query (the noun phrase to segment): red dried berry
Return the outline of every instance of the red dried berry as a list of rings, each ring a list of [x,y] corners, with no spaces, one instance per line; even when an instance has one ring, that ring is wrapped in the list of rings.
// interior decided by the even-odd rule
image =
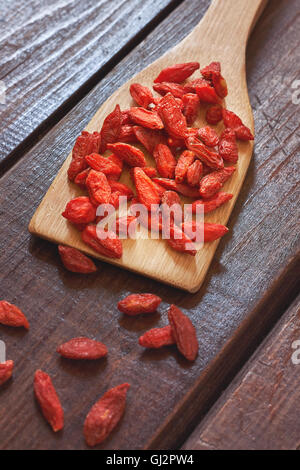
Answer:
[[[174,305],[171,305],[169,310],[168,315],[169,320],[173,335],[175,339],[177,347],[184,357],[190,361],[194,361],[197,356],[199,347],[196,335],[196,331],[191,321],[179,308]]]
[[[185,92],[184,87],[181,85],[175,83],[167,82],[164,82],[153,85],[153,89],[161,95],[164,96],[165,94],[170,93],[176,98],[181,98],[184,96]]]
[[[187,174],[187,184],[193,187],[199,186],[200,181],[203,171],[203,166],[199,159],[193,162],[188,169]]]
[[[105,231],[98,228],[97,230],[95,225],[89,225],[82,231],[82,240],[94,250],[98,253],[106,257],[118,259],[122,257],[122,244],[116,234],[108,232],[103,233]]]
[[[217,146],[219,142],[219,138],[215,130],[210,127],[211,126],[205,126],[207,127],[200,128],[198,131],[198,135],[205,145],[209,147],[213,147]]]
[[[223,119],[225,127],[228,128],[233,129],[236,135],[236,138],[243,141],[254,140],[254,137],[249,128],[244,125],[242,121],[235,113],[225,109],[222,110],[223,115]]]
[[[72,272],[79,273],[92,273],[98,271],[93,261],[78,250],[74,248],[60,245],[59,244],[58,249],[62,261],[66,269]]]
[[[207,66],[200,70],[201,73],[204,78],[208,80],[212,80],[212,75],[217,73],[221,73],[221,66],[220,62],[212,62]]]
[[[218,123],[223,120],[222,109],[223,109],[221,105],[216,104],[208,108],[206,112],[206,120],[208,124],[214,125]]]
[[[121,127],[121,131],[119,137],[119,141],[125,143],[136,143],[137,141],[134,131],[133,127],[135,126],[131,125],[127,125],[122,125]]]
[[[108,179],[108,182],[111,188],[112,192],[116,192],[117,191],[122,195],[126,196],[129,199],[133,199],[131,198],[135,195],[134,194],[131,188],[125,184]]]
[[[203,207],[204,214],[214,211],[214,210],[222,205],[231,199],[232,199],[233,195],[225,192],[218,192],[218,193],[214,195],[210,198],[203,200],[198,200],[193,202],[192,207],[192,211],[195,215],[198,205]]]
[[[196,92],[200,100],[200,101],[211,104],[216,104],[220,102],[220,99],[217,94],[215,90],[207,81],[203,80],[202,79],[202,83],[198,83],[196,87]]]
[[[176,183],[176,181],[171,179],[163,178],[153,178],[153,180],[152,181],[160,185],[169,190],[175,191],[181,194],[186,197],[195,198],[199,197],[199,192],[197,188],[192,188],[186,184],[182,183]]]
[[[65,343],[61,345],[57,348],[57,352],[62,356],[69,359],[78,360],[96,360],[106,356],[108,351],[105,345],[101,342],[84,337],[77,337],[79,338],[74,338]]]
[[[99,152],[101,140],[100,134],[96,132],[92,134],[84,130],[81,135],[77,138],[72,152],[72,159],[68,170],[68,174],[69,180],[73,181],[77,175],[87,168],[87,164],[85,160],[85,156],[90,154],[94,152]]]
[[[183,232],[181,228],[180,228],[175,225],[171,225],[169,233],[170,237],[166,240],[169,246],[176,251],[194,256],[197,254],[197,249],[192,240]]]
[[[177,163],[175,170],[175,179],[176,183],[181,183],[184,181],[187,171],[190,166],[194,161],[196,157],[196,155],[194,152],[185,150],[180,156]]]
[[[134,123],[143,127],[148,128],[154,130],[160,130],[164,128],[164,125],[158,114],[156,112],[137,107],[134,107],[130,109],[130,117]]]
[[[118,304],[118,309],[123,313],[132,316],[143,314],[153,313],[156,311],[162,300],[161,298],[153,294],[147,293],[143,294],[133,294],[129,295],[122,300]]]
[[[90,171],[90,168],[88,168],[77,174],[74,180],[74,183],[78,185],[81,189],[86,189],[86,179]]]
[[[161,99],[157,107],[157,110],[165,126],[165,128],[168,133],[172,137],[182,139],[186,136],[187,126],[186,119],[181,110],[176,100],[172,94],[168,93]]]
[[[169,178],[175,178],[175,169],[177,162],[174,156],[168,146],[163,144],[158,144],[153,153],[153,156],[155,160],[158,172],[162,177]]]
[[[161,199],[161,198],[155,185],[151,179],[147,176],[141,168],[137,167],[134,170],[134,181],[138,197],[140,202],[150,209],[152,204],[159,204]]]
[[[224,163],[221,157],[217,153],[213,152],[209,149],[195,136],[190,136],[186,138],[186,142],[188,149],[194,152],[200,160],[208,166],[213,169],[221,169],[224,167]]]
[[[11,360],[9,360],[3,363],[0,363],[0,386],[7,382],[12,376],[14,366],[14,362]]]
[[[202,178],[200,182],[200,195],[204,198],[211,198],[216,192],[220,190],[223,185],[230,177],[236,169],[235,167],[227,167],[222,170],[213,172],[209,174]]]
[[[66,206],[65,210],[61,215],[71,222],[77,224],[84,224],[89,223],[94,221],[96,217],[96,210],[94,206],[90,201],[89,197],[82,196],[75,198],[68,202]]]
[[[131,387],[127,382],[123,384],[111,389],[104,394],[91,409],[86,418],[84,425],[84,435],[87,444],[92,447],[97,445],[104,441],[109,435],[118,423],[123,415],[125,410],[127,390]]]
[[[140,107],[146,108],[152,103],[156,103],[156,99],[153,96],[150,89],[149,88],[138,83],[132,83],[130,87],[130,93],[132,97]]]
[[[236,163],[238,160],[238,147],[237,145],[235,131],[229,128],[226,128],[222,133],[220,137],[218,148],[220,156],[222,157],[224,161],[232,163]]]
[[[139,343],[142,347],[149,348],[153,348],[157,349],[166,346],[170,345],[175,344],[175,340],[172,332],[171,325],[166,326],[161,328],[155,328],[151,329],[142,335],[139,339]]]
[[[150,178],[156,177],[157,175],[157,170],[153,167],[143,167],[143,170],[146,175]]]
[[[200,68],[200,64],[197,62],[190,62],[188,63],[176,64],[168,67],[162,70],[158,76],[154,81],[154,83],[169,82],[181,83],[194,73],[198,69]]]
[[[120,166],[116,163],[109,157],[103,157],[103,156],[99,154],[93,153],[93,154],[86,156],[85,159],[88,164],[91,168],[95,170],[103,173],[106,175],[119,177],[121,173],[121,171]]]
[[[29,328],[29,323],[26,317],[20,309],[14,305],[4,300],[0,301],[0,324],[13,327],[23,327],[28,330]]]
[[[131,145],[124,143],[119,142],[114,144],[108,144],[107,147],[112,151],[127,164],[132,167],[142,167],[146,166],[146,162],[144,154],[141,150]]]
[[[50,424],[54,432],[60,431],[64,426],[64,413],[59,399],[51,379],[49,375],[38,369],[35,374],[34,381],[34,391],[37,399],[39,403],[43,414],[48,423]]]
[[[101,133],[101,152],[104,152],[107,148],[107,143],[113,143],[118,141],[121,130],[122,120],[121,110],[119,105],[116,105],[114,111],[107,116],[104,121],[102,126]],[[93,152],[88,152],[91,153]]]
[[[197,117],[200,105],[200,100],[198,96],[198,95],[192,93],[188,93],[184,95],[182,99],[184,107],[183,109],[183,113],[186,118],[187,124],[189,126],[193,125],[193,124]]]
[[[190,220],[183,223],[182,228],[187,236],[193,241],[197,240],[201,240],[205,243],[214,241],[224,236],[228,232],[228,228],[224,225],[211,223],[198,223],[194,220]]]
[[[134,126],[134,132],[137,139],[146,149],[151,155],[152,155],[155,148],[158,144],[163,143],[165,144],[167,140],[165,136],[159,131],[157,131],[141,127],[142,126]]]

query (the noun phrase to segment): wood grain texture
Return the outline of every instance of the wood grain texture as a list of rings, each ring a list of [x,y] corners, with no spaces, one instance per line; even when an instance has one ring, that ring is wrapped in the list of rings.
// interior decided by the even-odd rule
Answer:
[[[71,0],[19,0],[6,3],[1,1],[0,10],[1,27],[0,38],[0,78],[6,86],[6,103],[0,105],[1,128],[0,133],[0,165],[15,157],[11,152],[18,153],[18,146],[27,139],[27,145],[32,145],[32,140],[38,137],[31,134],[38,129],[45,130],[47,119],[70,99],[75,92],[78,94],[77,101],[87,92],[79,89],[85,85],[90,90],[89,80],[95,84],[105,67],[112,67],[124,48],[134,46],[129,44],[145,30],[145,35],[152,22],[157,21],[166,8],[171,10],[179,2],[170,0],[114,0],[87,0],[83,1]]]
[[[198,26],[181,42],[121,87],[99,109],[86,128],[90,132],[99,131],[106,116],[119,104],[122,110],[128,109],[133,104],[129,91],[130,83],[138,82],[150,87],[161,70],[170,65],[187,61],[198,61],[205,66],[215,60],[219,60],[230,91],[226,99],[226,107],[239,115],[245,124],[254,131],[253,118],[248,96],[245,73],[245,52],[247,40],[258,12],[266,2],[261,0],[254,0],[250,3],[246,0],[241,0],[234,6],[224,9],[222,0],[214,0]],[[70,200],[82,194],[82,191],[67,179],[67,170],[73,154],[70,154],[48,191],[29,225],[30,232],[53,242],[71,246],[113,264],[193,293],[199,290],[207,272],[219,241],[204,244],[195,257],[176,252],[167,245],[166,241],[147,238],[148,232],[142,228],[140,237],[136,240],[123,240],[123,257],[119,260],[105,258],[91,249],[82,241],[81,234],[64,219],[61,214]],[[253,150],[253,142],[239,143],[239,159],[236,171],[224,187],[224,190],[234,195],[231,201],[206,217],[204,221],[226,225],[239,193],[249,165]],[[205,110],[194,123],[195,128],[205,126]],[[123,182],[131,184],[130,171],[124,176]],[[154,159],[148,155],[148,165],[155,166]],[[218,131],[225,127],[220,123]]]
[[[28,316],[32,326],[29,334],[1,327],[0,336],[7,344],[7,355],[16,361],[15,379],[0,390],[0,441],[2,449],[83,449],[82,424],[88,409],[106,389],[125,380],[132,383],[126,413],[122,422],[102,448],[110,449],[161,448],[178,448],[198,422],[199,417],[213,401],[269,327],[280,315],[297,291],[299,200],[297,192],[298,109],[291,101],[291,84],[297,76],[295,69],[298,51],[297,20],[297,1],[271,0],[249,41],[247,58],[248,68],[247,75],[257,134],[255,153],[239,198],[229,221],[231,236],[220,243],[205,283],[197,294],[192,295],[130,273],[104,263],[99,263],[99,273],[91,276],[79,276],[67,272],[62,268],[55,245],[30,236],[27,231],[27,223],[61,165],[76,136],[111,92],[133,75],[137,67],[150,63],[182,38],[199,22],[208,3],[202,1],[196,10],[194,0],[187,0],[123,61],[64,119],[0,181],[1,251],[0,296],[19,305]],[[199,357],[193,365],[187,364],[173,348],[154,352],[143,352],[137,345],[138,336],[150,327],[166,325],[167,302],[181,306],[189,315],[196,327],[200,345]],[[66,416],[66,428],[62,435],[54,435],[43,420],[33,400],[32,385],[34,370],[42,368],[52,375],[64,405]],[[84,366],[60,360],[54,352],[56,345],[74,336],[83,334],[103,340],[110,350],[107,361]],[[128,293],[151,291],[163,297],[162,314],[138,319],[123,318],[116,309],[116,302]]]
[[[296,352],[295,346],[300,352],[300,297],[298,297],[266,339],[261,346],[203,421],[184,444],[183,449],[192,449],[205,450],[209,449],[240,450],[297,450],[300,445],[300,425],[299,421],[300,405],[299,374],[299,360],[300,354]]]

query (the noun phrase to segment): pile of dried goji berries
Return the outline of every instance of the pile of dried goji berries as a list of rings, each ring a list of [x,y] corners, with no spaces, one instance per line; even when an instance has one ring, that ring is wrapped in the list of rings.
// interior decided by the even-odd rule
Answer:
[[[189,361],[194,361],[198,353],[198,342],[195,329],[190,319],[175,305],[171,305],[168,311],[169,324],[164,327],[151,329],[139,338],[139,344],[146,348],[158,348],[175,344],[182,355]],[[84,435],[86,442],[89,446],[95,446],[105,440],[120,420],[125,410],[127,390],[131,387],[127,382],[109,390],[93,405],[84,422]],[[62,430],[64,426],[64,413],[63,408],[50,376],[42,370],[36,370],[34,377],[34,392],[45,418],[55,432]],[[103,343],[86,337],[71,338],[71,340],[57,347],[57,353],[63,357],[72,360],[98,360],[108,355],[108,349]],[[163,299],[153,294],[146,293],[144,294],[131,294],[118,303],[118,309],[123,313],[130,316],[155,313]],[[20,309],[6,301],[0,301],[0,323],[8,326],[29,328],[28,320]],[[0,365],[0,386],[7,382],[12,376],[14,365],[14,361],[8,360]]]
[[[69,180],[88,192],[88,196],[77,197],[68,203],[62,215],[81,231],[82,240],[97,252],[106,257],[122,258],[122,244],[116,233],[100,238],[96,228],[97,219],[96,208],[101,204],[111,204],[117,211],[120,196],[125,196],[130,200],[143,204],[149,210],[149,217],[143,224],[149,228],[151,223],[151,207],[165,202],[169,205],[181,202],[180,195],[194,199],[192,212],[201,205],[205,214],[211,212],[232,198],[232,194],[221,191],[222,186],[233,174],[238,157],[237,140],[253,140],[253,135],[236,114],[224,108],[223,99],[228,95],[227,84],[221,73],[220,62],[214,62],[201,70],[198,79],[186,80],[201,67],[198,62],[172,65],[161,71],[154,81],[153,88],[158,95],[154,96],[150,89],[138,83],[131,84],[130,93],[136,105],[122,112],[119,105],[105,118],[101,131],[92,133],[84,131],[76,140],[68,173]],[[198,250],[193,245],[194,240],[182,223],[173,222],[167,242],[173,249],[195,255]],[[229,231],[223,225],[202,223],[199,227],[191,222],[190,233],[200,230],[204,231],[204,242],[214,241]],[[136,193],[129,187],[118,181],[125,167],[129,167]],[[206,120],[209,125],[199,128],[193,126],[201,107],[206,109]],[[132,223],[132,217],[118,222],[118,229],[126,230],[126,224]],[[223,121],[224,129],[219,136],[213,126]],[[153,158],[154,167],[146,164],[145,152]],[[158,222],[158,230],[163,230]]]

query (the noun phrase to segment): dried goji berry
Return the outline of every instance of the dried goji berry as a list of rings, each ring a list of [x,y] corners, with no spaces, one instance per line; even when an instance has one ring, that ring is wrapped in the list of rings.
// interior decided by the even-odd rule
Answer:
[[[143,167],[143,170],[146,175],[151,178],[156,177],[157,175],[157,170],[153,167]]]
[[[194,220],[190,220],[182,223],[182,228],[187,236],[193,241],[197,239],[203,241],[204,243],[214,241],[224,236],[228,232],[228,228],[224,225],[211,223],[198,223]]]
[[[188,63],[176,64],[168,67],[162,70],[158,76],[154,81],[154,83],[169,82],[181,83],[194,73],[198,69],[200,68],[200,64],[197,62],[190,62]]]
[[[65,210],[62,214],[66,219],[73,223],[80,224],[84,224],[89,223],[94,221],[96,217],[96,210],[88,197],[84,196],[79,197],[75,198],[68,202],[66,206]]]
[[[213,147],[217,146],[219,142],[219,138],[215,130],[209,126],[205,126],[205,127],[199,129],[198,131],[198,135],[205,145],[209,147]]]
[[[187,171],[187,184],[193,187],[199,186],[201,175],[202,177],[203,170],[203,166],[200,160],[195,160],[190,166]]]
[[[203,85],[207,84],[211,85],[207,81],[202,78],[199,78],[185,83],[184,87],[185,93],[196,93],[196,89],[199,85],[200,87]]]
[[[209,174],[202,178],[200,182],[200,195],[204,198],[209,198],[213,196],[216,192],[220,190],[222,186],[230,177],[236,169],[235,167],[227,167],[221,170],[213,172]]]
[[[232,163],[236,163],[238,160],[238,147],[237,145],[235,131],[229,128],[226,128],[222,133],[220,137],[218,148],[220,156],[224,159],[222,160]]]
[[[137,140],[134,132],[133,125],[126,124],[128,125],[122,125],[121,127],[121,131],[119,137],[119,141],[125,143],[133,143],[137,142]]]
[[[199,196],[199,192],[197,188],[192,188],[186,184],[182,183],[176,183],[176,181],[172,179],[162,178],[153,178],[152,182],[153,181],[158,184],[166,188],[167,189],[176,191],[184,196],[192,198],[196,198]]]
[[[86,418],[84,425],[84,435],[87,444],[92,447],[97,445],[104,441],[109,435],[118,423],[123,415],[125,410],[127,390],[131,387],[127,382],[123,384],[111,389],[104,394],[91,409]]]
[[[3,363],[0,363],[0,386],[2,385],[9,380],[12,376],[14,366],[14,362],[11,360],[9,360]]]
[[[119,177],[121,172],[120,166],[113,161],[110,157],[105,157],[99,154],[94,153],[86,156],[85,159],[90,167],[95,170],[103,173],[106,175],[113,175]]]
[[[86,185],[92,202],[96,205],[101,204],[105,204],[109,203],[111,194],[111,188],[104,173],[99,171],[91,170],[86,180]]]
[[[157,110],[165,126],[166,131],[170,134],[171,137],[182,139],[185,137],[187,129],[186,119],[181,110],[179,105],[174,97],[171,93],[167,93],[160,101],[157,107]]]
[[[36,370],[34,378],[34,390],[37,400],[39,403],[43,414],[48,423],[50,424],[54,432],[61,430],[64,426],[64,413],[59,399],[51,379],[49,375],[40,370]]]
[[[133,294],[129,295],[122,300],[118,304],[118,309],[123,313],[132,316],[149,313],[153,313],[156,311],[162,300],[161,298],[153,294],[147,293],[143,294]]]
[[[212,75],[216,73],[221,73],[221,66],[220,62],[212,62],[207,66],[201,69],[200,71],[203,77],[208,80],[212,80]]]
[[[170,217],[170,221],[173,222],[178,225],[182,222],[182,218],[183,218],[181,202],[179,195],[174,191],[165,191],[162,197],[162,203],[161,208],[162,214],[166,217]]]
[[[85,189],[86,187],[86,179],[90,171],[90,168],[88,168],[76,175],[74,181],[81,189]]]
[[[123,183],[117,182],[108,178],[108,182],[111,188],[112,192],[116,192],[117,191],[122,195],[126,196],[129,199],[133,199],[131,198],[135,195],[134,194],[131,188],[125,184]]]
[[[184,95],[182,99],[184,107],[183,109],[183,113],[186,118],[187,124],[189,126],[191,126],[194,122],[197,117],[199,109],[200,104],[200,100],[198,96],[198,95],[192,93],[188,93]]]
[[[192,211],[195,215],[198,205],[203,207],[204,214],[207,213],[214,211],[214,210],[222,205],[231,199],[232,199],[233,195],[229,193],[223,192],[218,192],[218,193],[214,195],[210,198],[203,200],[198,200],[193,202],[192,207]]]
[[[140,107],[134,107],[130,109],[130,116],[134,123],[143,127],[148,128],[154,130],[160,130],[164,128],[164,124],[159,116],[155,111],[151,111]]]
[[[118,236],[122,235],[126,236],[128,235],[129,227],[131,231],[132,230],[136,228],[137,223],[137,219],[135,216],[131,216],[125,215],[127,216],[120,217],[116,219],[116,232]]]
[[[186,143],[189,150],[193,151],[202,162],[213,169],[223,169],[224,165],[223,159],[216,153],[207,148],[196,136],[190,136],[186,138]]]
[[[194,152],[185,150],[187,151],[182,152],[182,153],[179,158],[175,169],[175,179],[176,183],[181,183],[183,182],[186,175],[187,171],[190,166],[194,161],[196,157],[196,155]]]
[[[121,110],[119,105],[116,105],[114,111],[107,116],[104,121],[102,126],[101,133],[101,152],[105,151],[108,143],[113,143],[118,141],[121,130],[122,120]],[[88,152],[91,153],[93,152]]]
[[[64,265],[69,271],[77,273],[92,273],[98,271],[93,261],[78,250],[74,248],[60,245],[59,244],[58,249],[62,261]]]
[[[167,145],[174,150],[181,149],[185,148],[185,143],[184,139],[180,139],[172,137],[168,137],[167,141]]]
[[[206,80],[202,80],[202,83],[198,83],[196,87],[196,92],[200,100],[201,101],[206,103],[215,104],[220,102],[220,99],[216,92],[216,91]]]
[[[175,225],[171,225],[170,227],[169,234],[170,236],[166,240],[169,246],[173,249],[179,252],[188,254],[194,256],[197,254],[197,249],[195,245],[191,239],[183,232],[181,228],[180,228]]]
[[[162,197],[162,204],[165,204],[170,207],[176,204],[180,205],[181,207],[181,202],[180,198],[177,193],[178,192],[170,191],[165,191]]]
[[[207,109],[206,114],[206,120],[208,124],[214,125],[218,123],[223,120],[222,110],[222,106],[217,104],[212,106],[211,106]]]
[[[133,123],[130,117],[129,112],[130,114],[130,109],[125,110],[121,111],[121,126],[126,125],[132,125]]]
[[[175,344],[175,340],[172,332],[171,325],[166,326],[161,328],[154,328],[149,330],[145,333],[139,338],[139,343],[142,347],[149,348],[153,348],[157,349],[161,347],[170,345]]]
[[[226,81],[223,76],[218,72],[214,72],[216,73],[212,73],[212,82],[218,96],[223,99],[224,98],[228,95],[228,90]]]
[[[92,134],[84,130],[81,135],[77,138],[72,152],[72,159],[68,171],[68,177],[72,182],[78,174],[87,168],[87,164],[85,160],[85,156],[90,154],[94,152],[98,152],[100,147],[101,139],[100,134],[96,132]]]
[[[223,119],[225,127],[228,128],[233,129],[236,135],[236,138],[243,141],[254,140],[254,137],[249,128],[244,125],[242,121],[234,112],[224,109],[222,111],[223,115]]]
[[[153,85],[153,89],[161,95],[163,96],[168,93],[170,93],[176,98],[181,98],[185,95],[185,91],[183,86],[176,83],[168,82],[163,82]]]
[[[29,328],[29,323],[26,317],[20,309],[14,305],[4,300],[0,301],[0,324],[13,327],[23,327],[28,330]]]
[[[155,185],[151,179],[147,176],[141,168],[137,167],[134,170],[134,181],[138,197],[141,203],[145,205],[147,208],[151,209],[151,205],[160,203],[161,198]]]
[[[69,359],[80,360],[96,360],[106,356],[108,351],[105,345],[101,342],[84,337],[77,337],[79,338],[74,338],[65,343],[61,345],[57,348],[57,352],[62,356]]]
[[[134,126],[134,132],[138,141],[143,145],[150,154],[153,154],[153,152],[155,148],[159,143],[163,143],[165,144],[167,140],[166,138],[161,132],[141,127],[142,126]]]
[[[152,103],[156,103],[156,99],[153,96],[150,89],[149,88],[138,83],[132,83],[130,87],[130,93],[132,97],[140,107],[146,108]]]
[[[193,361],[196,359],[198,352],[198,341],[196,335],[196,331],[191,321],[179,308],[172,304],[168,312],[168,316],[173,335],[175,339],[176,344],[179,350],[187,360]]]
[[[175,169],[177,162],[174,156],[168,146],[163,144],[158,144],[153,153],[153,157],[154,157],[159,174],[163,177],[170,178],[174,178],[175,174]]]
[[[107,147],[123,160],[130,166],[135,167],[142,167],[146,166],[146,162],[144,154],[141,150],[129,144],[119,142],[112,144],[108,144]]]
[[[116,234],[108,232],[102,233],[105,231],[98,229],[93,225],[89,225],[82,231],[82,240],[94,250],[102,255],[106,257],[118,259],[122,257],[122,244]],[[99,238],[98,233],[100,236]]]

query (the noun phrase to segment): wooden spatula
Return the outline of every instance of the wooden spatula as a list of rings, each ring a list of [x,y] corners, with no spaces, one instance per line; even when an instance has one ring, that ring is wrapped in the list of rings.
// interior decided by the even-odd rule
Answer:
[[[191,61],[199,61],[202,67],[213,61],[220,61],[223,74],[227,81],[229,92],[225,106],[239,115],[247,126],[254,128],[253,118],[248,96],[245,72],[245,53],[248,36],[268,0],[213,0],[210,7],[199,25],[180,43],[134,77],[113,94],[101,107],[86,127],[87,131],[99,131],[106,115],[119,103],[122,109],[126,109],[133,104],[129,93],[129,87],[132,82],[138,82],[151,87],[154,79],[162,69],[169,65]],[[73,184],[67,181],[67,170],[71,158],[70,154],[48,191],[29,224],[29,232],[56,243],[68,245],[79,249],[88,254],[119,266],[194,293],[200,288],[217,247],[218,241],[205,244],[195,257],[175,252],[162,240],[123,240],[123,256],[121,260],[113,260],[102,258],[83,243],[80,235],[61,215],[68,201],[83,193]],[[236,172],[223,189],[234,194],[233,200],[206,217],[204,221],[226,224],[243,183],[253,150],[253,143],[239,143],[239,159]],[[196,121],[195,126],[199,127],[205,124],[203,116]],[[122,176],[122,181],[130,184],[129,174]],[[199,76],[196,71],[192,78]]]

